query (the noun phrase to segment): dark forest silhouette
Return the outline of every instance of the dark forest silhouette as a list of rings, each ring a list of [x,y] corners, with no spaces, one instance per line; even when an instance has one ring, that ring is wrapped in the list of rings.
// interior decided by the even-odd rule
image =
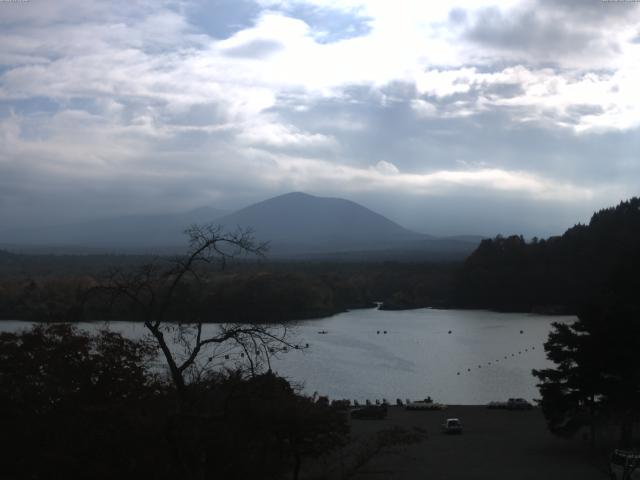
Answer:
[[[618,206],[601,210],[593,215],[588,225],[579,224],[566,231],[562,236],[545,239],[532,239],[529,243],[521,236],[498,237],[482,241],[479,246],[465,262],[458,276],[454,289],[454,304],[462,307],[517,311],[537,311],[545,313],[576,313],[583,304],[590,302],[596,297],[613,292],[626,298],[634,298],[638,283],[638,273],[640,266],[640,197],[621,202]]]

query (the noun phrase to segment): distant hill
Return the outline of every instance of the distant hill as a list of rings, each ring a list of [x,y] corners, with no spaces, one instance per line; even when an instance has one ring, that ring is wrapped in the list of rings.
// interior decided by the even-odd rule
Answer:
[[[480,238],[438,238],[409,230],[381,215],[357,203],[345,199],[320,197],[298,192],[293,192],[266,200],[252,205],[217,220],[230,229],[239,226],[251,228],[259,241],[270,241],[269,257],[277,257],[349,261],[394,260],[404,261],[419,260],[440,260],[463,259],[479,244]]]
[[[610,297],[626,302],[637,302],[640,283],[640,198],[633,198],[616,206],[594,213],[588,225],[579,224],[567,230],[562,236],[526,242],[522,236],[500,237],[482,241],[478,247],[467,259],[456,283],[456,306],[505,310],[575,313],[580,306],[593,300],[597,297]]]
[[[228,212],[208,207],[202,207],[184,213],[148,215],[135,215],[93,220],[64,225],[46,226],[0,232],[0,247],[26,251],[44,253],[52,252],[67,253],[74,252],[93,253],[105,250],[123,251],[170,247],[185,247],[187,240],[183,231],[194,223],[206,223],[213,222]]]
[[[298,192],[294,192],[269,199],[252,205],[230,214],[211,208],[201,208],[184,213],[167,215],[138,215],[94,220],[72,224],[0,232],[0,248],[32,254],[99,254],[107,252],[128,253],[175,253],[184,249],[186,242],[183,230],[195,223],[218,223],[230,231],[240,227],[253,229],[256,240],[269,242],[269,258],[354,261],[396,260],[400,261],[449,260],[461,260],[471,253],[480,241],[480,237],[464,236],[439,238],[409,230],[385,217],[354,202],[345,199],[318,197]]]
[[[295,192],[272,198],[252,205],[219,219],[219,222],[229,228],[240,226],[252,228],[257,239],[269,241],[273,252],[316,252],[379,249],[422,240],[430,237],[406,229],[386,218],[352,201],[336,198],[317,197],[303,193]]]

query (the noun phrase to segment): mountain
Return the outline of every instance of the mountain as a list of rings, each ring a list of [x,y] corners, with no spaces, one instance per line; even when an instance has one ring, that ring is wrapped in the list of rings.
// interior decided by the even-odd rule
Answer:
[[[345,199],[318,197],[295,191],[254,204],[230,214],[208,207],[201,208],[178,214],[126,216],[88,221],[71,224],[0,232],[0,248],[29,253],[53,253],[60,254],[117,252],[122,253],[176,253],[186,246],[185,229],[195,223],[218,223],[230,231],[239,227],[252,229],[257,240],[269,242],[269,258],[282,258],[350,261],[391,260],[405,261],[418,260],[456,260],[465,258],[479,243],[479,237],[460,237],[440,238],[408,230],[387,218],[354,202]]]
[[[46,226],[0,232],[0,245],[32,251],[39,249],[43,251],[77,251],[79,247],[85,252],[108,250],[133,251],[151,248],[180,247],[187,245],[184,230],[194,223],[209,223],[228,213],[214,208],[204,207],[181,213],[149,215],[135,215],[93,220],[64,225]]]
[[[239,226],[252,229],[257,240],[270,242],[269,256],[274,257],[301,257],[322,260],[374,260],[378,259],[395,260],[462,259],[472,251],[480,241],[470,239],[438,238],[409,230],[383,216],[352,201],[336,198],[318,197],[299,192],[293,192],[266,200],[252,205],[219,219],[218,222],[230,229]]]
[[[229,228],[239,226],[251,228],[258,240],[270,242],[272,252],[316,252],[362,250],[388,248],[411,242],[417,242],[430,237],[406,229],[383,216],[351,201],[337,198],[318,197],[298,192],[294,192],[269,199],[244,208],[230,215],[221,218],[217,221]]]

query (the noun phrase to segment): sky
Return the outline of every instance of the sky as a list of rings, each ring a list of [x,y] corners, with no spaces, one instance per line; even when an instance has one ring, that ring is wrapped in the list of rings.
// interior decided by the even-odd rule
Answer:
[[[438,1],[410,0],[140,0],[19,0],[0,3],[0,228],[71,222],[82,219],[142,213],[177,212],[205,205],[229,210],[291,191],[352,199],[416,230],[437,235],[517,233],[546,236],[588,220],[593,211],[640,194],[640,3],[631,1],[569,0]]]

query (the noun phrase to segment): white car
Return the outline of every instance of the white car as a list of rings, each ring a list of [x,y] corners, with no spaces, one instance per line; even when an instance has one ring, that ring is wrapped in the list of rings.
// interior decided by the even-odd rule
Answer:
[[[461,421],[457,418],[450,418],[445,420],[445,421],[442,425],[442,429],[443,433],[452,434],[460,434],[463,430]]]

